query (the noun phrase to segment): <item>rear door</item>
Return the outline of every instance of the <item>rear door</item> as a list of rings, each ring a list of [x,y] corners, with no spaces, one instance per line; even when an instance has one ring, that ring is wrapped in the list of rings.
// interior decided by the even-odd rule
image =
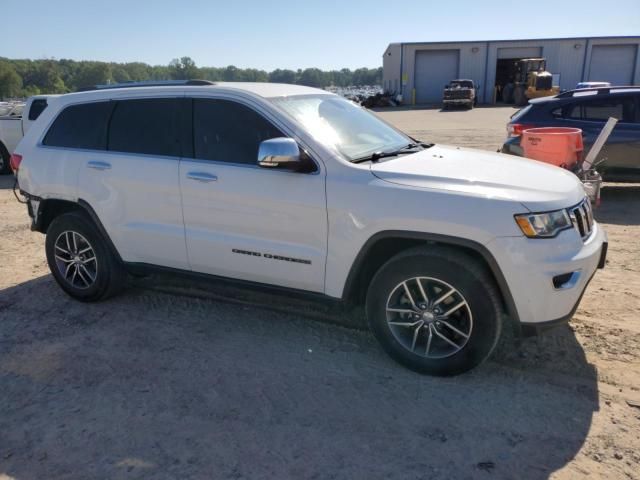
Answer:
[[[96,212],[121,256],[127,262],[144,263],[183,269],[188,269],[184,237],[179,180],[179,159],[182,154],[181,135],[181,117],[183,99],[181,94],[154,98],[120,99],[110,102],[110,113],[104,151],[85,151],[78,180],[78,197],[88,202]]]
[[[610,117],[617,118],[618,122],[599,156],[599,160],[605,159],[600,168],[601,170],[640,169],[640,123],[638,123],[638,95],[631,94],[627,95],[609,95],[599,99],[596,95],[582,99],[578,99],[562,108],[562,118],[567,125],[582,129],[586,152],[589,149]]]
[[[257,164],[257,152],[260,141],[287,135],[261,112],[258,107],[229,99],[197,98],[193,101],[193,134],[194,158],[181,160],[180,171],[186,239],[190,264],[194,271],[323,293],[327,238],[327,218],[325,192],[325,174],[319,167],[314,173],[299,173],[277,169],[260,168]]]

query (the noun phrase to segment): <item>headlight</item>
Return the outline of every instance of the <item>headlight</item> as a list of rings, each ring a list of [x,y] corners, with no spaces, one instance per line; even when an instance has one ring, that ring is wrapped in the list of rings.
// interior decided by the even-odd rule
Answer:
[[[572,222],[565,209],[556,211],[534,214],[523,214],[515,215],[515,220],[522,231],[528,238],[550,238],[554,237],[561,231],[572,227]]]

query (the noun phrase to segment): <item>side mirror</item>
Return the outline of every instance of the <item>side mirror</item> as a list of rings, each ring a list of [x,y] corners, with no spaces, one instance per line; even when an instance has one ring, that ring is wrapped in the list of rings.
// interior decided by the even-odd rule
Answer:
[[[262,141],[259,146],[257,162],[259,166],[267,168],[284,168],[294,170],[298,170],[301,165],[301,157],[299,148],[297,142],[293,139],[284,137],[280,137]]]

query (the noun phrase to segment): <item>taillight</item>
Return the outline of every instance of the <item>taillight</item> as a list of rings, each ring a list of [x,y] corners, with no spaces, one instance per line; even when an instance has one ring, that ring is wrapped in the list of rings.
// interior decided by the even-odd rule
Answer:
[[[14,173],[18,171],[20,164],[22,160],[22,155],[16,154],[15,153],[10,156],[10,166]]]
[[[521,136],[523,131],[534,127],[531,125],[521,124],[515,123],[513,124],[508,124],[507,128],[509,137],[516,137]]]

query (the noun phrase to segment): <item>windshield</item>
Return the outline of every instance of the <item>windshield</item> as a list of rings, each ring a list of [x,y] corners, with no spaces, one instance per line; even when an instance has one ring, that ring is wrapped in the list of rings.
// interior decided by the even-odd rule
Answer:
[[[450,88],[473,88],[473,83],[470,81],[452,81],[450,85]]]
[[[337,96],[323,94],[273,98],[271,101],[299,122],[317,140],[333,146],[349,161],[356,160],[376,152],[385,152],[399,149],[412,142],[410,138],[402,134],[376,117],[371,113],[349,101]]]

